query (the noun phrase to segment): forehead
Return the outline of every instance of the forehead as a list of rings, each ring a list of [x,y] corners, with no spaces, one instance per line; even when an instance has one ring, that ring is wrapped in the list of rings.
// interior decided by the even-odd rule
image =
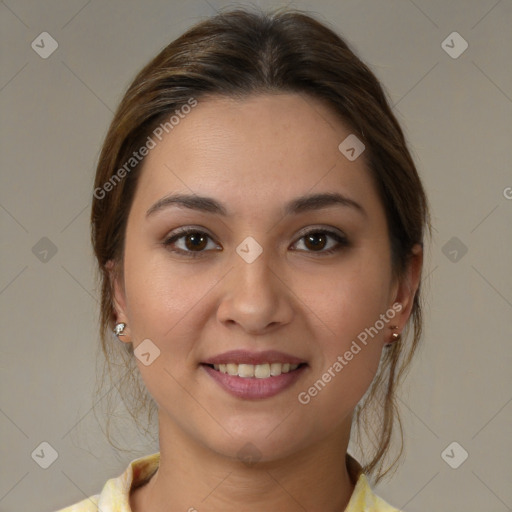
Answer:
[[[233,203],[237,212],[270,209],[296,196],[315,192],[338,191],[352,195],[355,200],[378,201],[363,155],[351,162],[339,151],[338,146],[352,132],[333,111],[319,100],[300,94],[267,94],[248,97],[244,100],[221,97],[212,97],[198,101],[197,106],[181,118],[161,140],[155,139],[156,145],[146,157],[133,206],[147,207],[167,193],[176,191],[201,195],[215,195],[220,201]]]

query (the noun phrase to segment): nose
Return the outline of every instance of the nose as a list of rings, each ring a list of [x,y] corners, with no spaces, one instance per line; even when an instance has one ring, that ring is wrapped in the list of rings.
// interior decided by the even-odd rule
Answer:
[[[217,319],[228,327],[237,325],[246,333],[255,335],[268,333],[291,322],[293,315],[293,293],[291,288],[277,272],[278,265],[270,266],[264,252],[252,263],[246,262],[235,253],[234,258],[234,266],[222,282],[221,299],[217,311]]]

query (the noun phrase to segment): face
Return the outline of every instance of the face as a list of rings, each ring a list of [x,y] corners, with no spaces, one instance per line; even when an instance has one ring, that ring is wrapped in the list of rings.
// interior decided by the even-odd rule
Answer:
[[[310,97],[297,94],[257,95],[242,101],[222,98],[203,100],[147,155],[127,222],[123,276],[115,282],[115,305],[119,321],[127,322],[126,336],[120,339],[133,342],[143,380],[159,408],[160,425],[189,441],[223,456],[236,457],[250,442],[263,460],[287,456],[325,440],[347,435],[353,410],[369,386],[377,370],[384,344],[390,341],[392,325],[404,326],[415,292],[393,280],[385,212],[365,163],[364,154],[350,162],[337,147],[351,133],[327,106]],[[190,196],[178,202],[177,195]]]

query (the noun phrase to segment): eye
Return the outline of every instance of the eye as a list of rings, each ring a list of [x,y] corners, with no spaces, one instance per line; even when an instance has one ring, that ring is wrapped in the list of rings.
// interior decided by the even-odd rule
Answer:
[[[325,229],[315,229],[303,234],[297,243],[302,242],[303,246],[306,247],[306,252],[317,252],[323,255],[336,252],[349,245],[348,241],[344,236],[337,232]],[[300,250],[305,250],[301,248]]]
[[[170,251],[192,257],[196,257],[202,255],[205,251],[205,249],[212,250],[211,245],[209,248],[209,242],[213,243],[213,250],[217,247],[210,236],[206,232],[193,228],[183,228],[166,239],[162,244],[166,247],[170,247]]]
[[[164,240],[163,245],[170,248],[170,251],[190,257],[197,257],[202,255],[209,250],[221,249],[213,240],[209,234],[196,228],[183,228],[173,234]],[[324,229],[315,229],[304,233],[294,245],[302,243],[305,249],[295,247],[294,250],[298,250],[325,255],[331,254],[340,250],[345,247],[349,246],[348,240],[341,234],[335,231]]]

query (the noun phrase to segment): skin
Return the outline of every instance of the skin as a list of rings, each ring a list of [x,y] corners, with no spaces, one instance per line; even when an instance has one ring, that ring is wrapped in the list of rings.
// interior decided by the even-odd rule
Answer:
[[[147,366],[137,361],[144,382],[159,408],[160,466],[152,480],[131,494],[131,507],[135,512],[186,511],[193,507],[199,511],[344,511],[354,487],[345,464],[353,411],[375,376],[384,344],[391,342],[391,324],[400,332],[410,316],[413,298],[419,283],[422,260],[421,248],[415,246],[410,265],[401,281],[393,280],[385,212],[364,161],[364,153],[352,163],[341,154],[337,147],[351,132],[324,103],[302,94],[265,94],[238,100],[215,97],[202,100],[147,156],[127,222],[123,276],[112,275],[117,321],[128,324],[121,340],[137,346],[148,337],[160,350],[160,356]],[[205,359],[232,349],[255,351],[278,350],[302,358],[309,366],[298,381],[276,396],[260,400],[244,400],[227,394],[199,365]],[[397,301],[404,307],[306,406],[298,402],[298,393],[308,390],[366,328],[371,326]],[[146,217],[146,210],[171,191],[212,197],[226,205],[229,217],[173,206]],[[341,205],[284,216],[283,205],[300,195],[336,191],[359,203],[366,213]],[[193,226],[211,236],[200,257],[193,258],[173,252],[162,243],[181,226]],[[321,253],[339,245],[331,236],[318,246],[305,243],[303,228],[313,231],[328,227],[345,235],[349,243],[330,255]],[[249,235],[264,249],[261,255],[250,265],[237,254],[236,247]],[[260,462],[249,467],[236,455],[250,441],[258,451]],[[184,237],[173,245],[193,253],[194,245]]]

